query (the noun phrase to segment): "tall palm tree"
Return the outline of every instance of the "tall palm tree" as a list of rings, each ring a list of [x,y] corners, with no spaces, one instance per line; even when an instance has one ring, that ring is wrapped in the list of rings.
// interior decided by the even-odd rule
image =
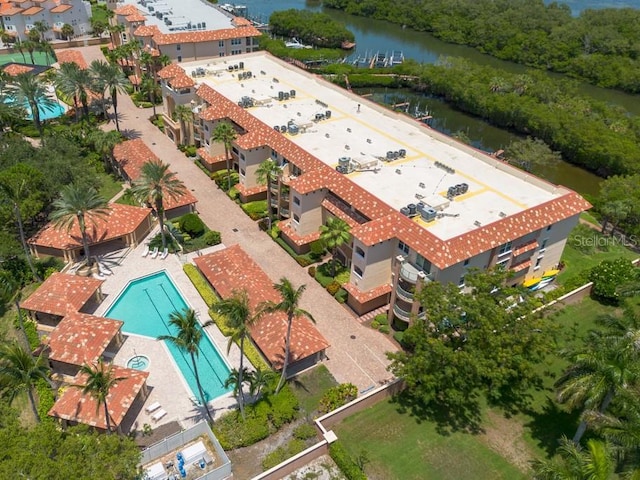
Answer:
[[[16,312],[20,329],[22,334],[25,347],[29,347],[29,341],[24,324],[21,305],[20,306],[21,296],[21,287],[15,279],[11,275],[8,271],[0,271],[0,298],[1,298],[8,303],[13,302],[16,308]]]
[[[128,377],[116,377],[114,371],[113,366],[105,364],[100,356],[97,363],[93,365],[84,364],[78,372],[87,376],[87,378],[84,385],[72,385],[72,387],[81,389],[83,394],[89,395],[95,399],[96,403],[96,414],[102,405],[104,409],[105,419],[106,422],[107,434],[111,434],[111,415],[109,414],[108,399],[111,389],[120,382]]]
[[[239,406],[243,419],[245,418],[244,409],[244,397],[242,388],[243,382],[243,376],[246,369],[243,367],[244,351],[244,340],[250,336],[250,328],[256,319],[252,314],[247,290],[235,291],[232,296],[213,305],[213,309],[215,312],[226,317],[228,325],[234,329],[228,340],[227,347],[227,354],[229,354],[232,344],[238,341],[240,348],[240,358],[239,367],[237,371],[239,394],[238,398]]]
[[[89,134],[88,139],[94,150],[101,155],[101,157],[107,169],[111,168],[113,156],[114,147],[123,140],[122,136],[119,132],[111,130],[107,131],[96,129]]]
[[[92,87],[92,75],[88,69],[81,69],[76,63],[66,62],[61,65],[55,84],[64,94],[74,98],[74,105],[77,109],[78,101],[82,106],[83,114],[85,117],[89,115],[88,95]]]
[[[35,23],[34,21],[33,31],[37,32],[38,34],[38,40],[40,43],[44,43],[45,39],[44,37],[46,33],[50,30],[50,27],[46,21],[36,21]]]
[[[37,43],[34,41],[30,39],[29,39],[22,42],[22,46],[29,54],[31,61],[32,64],[35,65],[35,60],[33,54],[37,47]]]
[[[23,59],[23,63],[26,63],[26,59],[24,53],[23,42],[18,38],[17,37],[14,45],[21,55]]]
[[[562,438],[559,450],[558,457],[550,460],[536,461],[533,465],[534,473],[532,477],[536,480],[610,480],[614,465],[611,454],[608,450],[606,443],[594,439],[588,440],[586,451],[566,438]]]
[[[175,107],[174,114],[175,118],[179,121],[182,144],[186,145],[190,145],[191,143],[190,126],[193,121],[193,112],[189,106],[190,105],[178,105]]]
[[[249,383],[249,392],[251,396],[255,397],[259,396],[262,391],[267,387],[268,387],[274,378],[275,374],[272,370],[263,369],[259,369],[252,372],[248,372],[246,376]]]
[[[273,216],[273,209],[271,203],[272,196],[271,189],[271,183],[282,173],[281,169],[273,159],[268,159],[261,162],[255,173],[257,182],[262,185],[267,185],[267,203],[269,226],[271,227]]]
[[[336,271],[336,257],[337,249],[342,245],[349,242],[351,236],[350,233],[350,226],[344,221],[336,217],[329,217],[325,225],[320,225],[320,239],[326,247],[330,249],[332,253],[331,267],[332,277],[335,277]]]
[[[124,32],[125,28],[124,25],[120,24],[116,24],[114,25],[110,25],[107,29],[110,35],[111,41],[112,44],[114,48],[120,45],[120,34]],[[117,37],[118,41],[115,41]]]
[[[177,335],[165,335],[157,337],[157,340],[164,340],[170,342],[190,355],[193,370],[201,401],[205,408],[208,417],[211,423],[213,423],[213,419],[206,400],[198,372],[196,359],[200,352],[199,346],[203,333],[203,328],[213,324],[211,320],[207,321],[201,326],[198,321],[195,310],[186,308],[183,312],[174,312],[170,315],[169,324],[177,330]]]
[[[35,398],[34,394],[35,384],[41,379],[48,381],[49,370],[46,360],[41,352],[39,356],[34,358],[30,351],[27,350],[15,342],[8,344],[0,345],[0,389],[9,396],[10,401],[13,401],[20,392],[26,391],[27,393],[35,420],[40,421]]]
[[[231,184],[230,153],[233,141],[237,138],[237,132],[229,121],[221,121],[215,127],[212,134],[212,140],[217,143],[221,143],[224,144],[227,175],[228,179],[228,190],[231,190]]]
[[[19,103],[29,105],[34,123],[42,139],[43,135],[43,128],[40,116],[40,109],[51,111],[55,108],[56,104],[53,100],[48,97],[46,86],[38,77],[27,73],[23,73],[15,76],[13,83],[9,86],[10,90]]]
[[[24,202],[30,199],[30,204],[32,211],[39,211],[42,206],[42,202],[38,198],[39,189],[42,187],[40,179],[42,175],[39,170],[26,164],[19,163],[0,173],[0,198],[10,204],[13,211],[18,229],[20,239],[26,258],[34,279],[37,281],[41,280],[34,266],[30,250],[26,242],[22,212]]]
[[[640,364],[638,356],[638,349],[632,346],[628,338],[611,337],[599,332],[592,332],[586,343],[585,348],[571,355],[572,364],[556,382],[558,399],[572,407],[581,407],[587,410],[595,410],[601,413],[606,412],[616,395],[637,384],[640,377]],[[587,423],[584,418],[580,424],[573,439],[574,443],[578,444],[587,428]]]
[[[124,93],[129,82],[119,66],[115,65],[111,65],[103,70],[103,81],[106,88],[109,92],[114,111],[115,122],[117,131],[119,131],[119,124],[117,108],[118,106],[118,93]]]
[[[156,108],[156,100],[159,94],[159,88],[158,83],[154,79],[147,75],[146,75],[141,79],[140,90],[149,100],[152,105],[154,119],[157,115]]]
[[[286,277],[282,277],[279,283],[274,284],[274,288],[280,293],[281,301],[276,303],[272,301],[264,302],[260,305],[259,310],[260,314],[266,313],[283,312],[287,317],[287,330],[285,342],[285,351],[281,376],[276,389],[275,393],[278,393],[284,384],[286,377],[286,372],[289,362],[291,342],[291,333],[293,320],[295,317],[304,316],[315,322],[315,320],[309,312],[299,307],[299,305],[302,295],[306,288],[306,285],[302,285],[296,289]]]
[[[71,184],[66,186],[61,189],[60,197],[53,202],[53,210],[50,217],[55,227],[61,229],[65,229],[68,233],[77,222],[81,234],[86,260],[88,265],[92,265],[89,248],[89,243],[86,231],[86,224],[88,220],[94,227],[99,219],[104,220],[108,215],[110,208],[104,198],[103,199],[93,187],[75,185]]]
[[[228,377],[225,381],[224,386],[226,388],[233,387],[232,393],[238,400],[240,402],[239,398],[243,395],[242,387],[241,387],[244,381],[243,378],[248,378],[249,373],[246,367],[242,371],[235,368],[232,369]],[[244,412],[245,411],[241,410],[242,418],[245,419]]]
[[[103,111],[104,118],[107,119],[107,111],[105,95],[106,95],[106,85],[105,81],[106,71],[111,67],[108,63],[99,59],[94,59],[89,66],[89,71],[91,78],[91,90],[99,95]]]
[[[175,173],[169,171],[169,165],[158,161],[149,161],[142,165],[140,178],[134,184],[131,190],[135,198],[142,203],[150,203],[154,206],[159,222],[163,248],[166,248],[166,243],[164,223],[164,205],[163,200],[165,196],[175,199],[186,192],[186,188],[183,182],[176,177]]]

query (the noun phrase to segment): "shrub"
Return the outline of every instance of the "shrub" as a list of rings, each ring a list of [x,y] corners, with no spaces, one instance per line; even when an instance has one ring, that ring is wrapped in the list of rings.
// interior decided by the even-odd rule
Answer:
[[[54,394],[49,383],[43,379],[39,379],[35,384],[38,400],[38,404],[37,409],[39,418],[43,422],[53,422],[53,418],[48,415],[49,410],[53,407],[55,400]]]
[[[378,320],[373,320],[370,325],[371,327],[372,328],[377,330],[380,326],[380,324],[376,321]]]
[[[204,224],[198,215],[194,213],[189,213],[182,216],[179,221],[180,227],[182,231],[188,234],[192,237],[197,237],[203,234],[206,228]]]
[[[293,439],[284,446],[280,446],[273,451],[266,455],[262,462],[263,469],[267,470],[281,463],[291,457],[299,453],[305,449],[306,445],[304,441],[299,439]]]
[[[325,243],[320,240],[314,240],[310,245],[310,250],[313,255],[318,256],[318,257],[323,255],[325,251],[325,247],[324,244]]]
[[[300,255],[299,255],[295,257],[296,262],[301,266],[304,267],[306,267],[312,264],[313,262],[308,258],[304,256]]]
[[[40,340],[37,331],[37,326],[35,322],[27,317],[23,312],[22,316],[23,324],[25,332],[30,348],[34,349],[39,346]],[[20,322],[17,311],[14,320],[14,326],[16,329],[20,329]]]
[[[348,296],[348,292],[344,289],[340,288],[336,294],[335,297],[336,299],[340,304],[344,304],[347,300]]]
[[[223,316],[216,313],[213,309],[209,309],[209,315],[212,320],[224,336],[227,337],[231,336],[235,330],[228,325],[226,317]],[[245,342],[245,350],[247,345]]]
[[[266,200],[260,200],[258,201],[250,202],[241,205],[242,210],[253,220],[258,220],[267,216],[267,207]]]
[[[266,395],[255,403],[246,407],[246,421],[242,420],[239,411],[235,410],[223,416],[217,421],[213,428],[215,434],[222,446],[226,450],[252,445],[274,433],[285,424],[295,420],[298,414],[298,402],[290,387],[286,384],[277,395]]]
[[[377,330],[381,333],[385,334],[389,334],[390,333],[390,329],[389,325],[381,325],[379,329]]]
[[[403,341],[404,331],[395,331],[393,335],[394,340],[396,340],[400,345],[404,346]]]
[[[341,286],[338,282],[334,281],[333,281],[327,285],[326,290],[333,296],[340,290]]]
[[[383,313],[375,316],[374,319],[379,325],[388,325],[388,319],[387,314]]]
[[[187,146],[184,151],[187,157],[195,157],[197,153],[197,147],[193,145],[189,145],[191,146]]]
[[[319,411],[322,413],[326,413],[332,411],[353,400],[357,397],[358,391],[356,386],[350,383],[344,383],[328,389],[319,401]]]
[[[218,298],[210,285],[207,281],[201,274],[195,265],[189,264],[185,264],[183,267],[184,272],[190,280],[209,308],[218,301]]]
[[[217,245],[221,243],[221,236],[220,232],[216,231],[209,231],[204,234],[204,235],[203,239],[206,244],[210,246]]]
[[[349,455],[346,450],[338,440],[329,445],[329,452],[331,457],[348,480],[367,480],[367,476],[362,471]]]
[[[315,277],[316,271],[316,267],[314,266],[310,266],[308,270],[308,274],[312,277]]]
[[[592,291],[592,295],[602,300],[617,303],[619,299],[617,291],[618,287],[638,279],[638,271],[629,260],[622,258],[614,260],[604,260],[597,266],[591,269],[589,273],[589,280],[594,283]]]
[[[306,440],[317,436],[317,432],[316,428],[312,425],[308,423],[304,423],[294,429],[293,434],[294,438],[301,440]]]

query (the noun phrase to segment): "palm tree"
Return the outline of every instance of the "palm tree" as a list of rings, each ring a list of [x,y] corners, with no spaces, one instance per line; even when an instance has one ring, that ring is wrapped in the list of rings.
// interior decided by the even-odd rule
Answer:
[[[66,62],[61,65],[56,81],[56,85],[64,94],[74,98],[74,105],[77,109],[78,101],[82,106],[84,116],[88,116],[89,112],[88,101],[88,93],[91,89],[92,85],[92,75],[88,69],[81,69],[76,63]]]
[[[630,339],[608,336],[600,332],[592,332],[584,349],[575,353],[570,356],[572,363],[556,383],[558,399],[572,407],[581,407],[587,410],[595,410],[602,414],[607,410],[616,395],[637,384],[640,374],[640,362],[638,362],[638,349],[632,346]],[[587,423],[584,418],[580,424],[573,439],[574,444],[579,443],[587,427]]]
[[[26,59],[24,53],[23,42],[18,38],[17,37],[14,45],[21,55],[23,59],[23,63],[27,64],[26,63]]]
[[[1,298],[8,303],[13,302],[16,309],[19,327],[22,334],[25,347],[29,347],[29,341],[24,324],[21,305],[20,304],[21,296],[22,292],[19,283],[13,278],[9,272],[5,271],[0,271],[0,298]]]
[[[533,467],[535,480],[610,480],[614,465],[606,443],[593,439],[588,441],[586,451],[566,438],[562,438],[558,457],[551,460],[535,461]]]
[[[61,35],[68,41],[74,35],[75,31],[73,26],[69,24],[66,23],[62,25],[61,31]]]
[[[21,346],[16,342],[0,346],[0,385],[4,393],[8,394],[10,401],[13,401],[20,392],[25,391],[27,392],[34,417],[38,422],[40,421],[37,408],[34,392],[35,384],[41,379],[48,381],[49,370],[46,360],[41,352],[39,356],[34,358],[31,352]]]
[[[35,41],[29,39],[22,42],[22,46],[29,54],[31,61],[32,64],[35,65],[35,62],[33,54],[37,47],[37,45]]]
[[[213,423],[213,418],[209,409],[200,380],[199,374],[197,368],[196,357],[200,354],[199,346],[203,333],[203,328],[213,324],[211,320],[207,321],[201,326],[198,321],[195,310],[186,308],[183,312],[174,312],[170,315],[169,324],[177,330],[177,335],[165,335],[157,337],[157,340],[162,340],[169,341],[177,347],[190,355],[195,378],[199,392],[201,401],[205,408],[208,417],[211,423]]]
[[[119,132],[111,130],[109,131],[104,131],[99,129],[95,129],[89,133],[88,139],[95,151],[101,155],[107,169],[111,168],[114,148],[118,143],[122,142],[122,136]]]
[[[114,114],[117,132],[119,130],[119,124],[117,108],[118,106],[118,93],[122,93],[126,92],[126,88],[129,83],[126,77],[119,66],[115,65],[111,65],[104,69],[102,79],[106,88],[110,93],[111,100],[114,110]]]
[[[62,188],[60,197],[53,202],[53,210],[50,216],[55,228],[66,229],[67,234],[77,222],[79,228],[81,233],[84,251],[88,265],[92,265],[89,248],[89,243],[86,231],[86,225],[87,219],[94,227],[99,219],[105,220],[110,210],[107,203],[98,193],[93,187],[75,185],[71,184]]]
[[[100,102],[102,106],[104,118],[107,119],[107,111],[105,95],[106,95],[106,86],[105,81],[106,71],[111,67],[108,63],[102,60],[96,59],[91,62],[89,67],[89,71],[92,81],[91,90],[100,96]]]
[[[120,34],[124,32],[125,28],[124,25],[120,24],[117,24],[113,25],[108,25],[107,29],[110,35],[111,41],[112,44],[114,48],[118,46],[119,46],[120,42],[115,42],[116,36],[119,40],[121,38]]]
[[[190,126],[193,120],[193,113],[189,105],[178,105],[175,107],[174,114],[175,118],[179,121],[180,125],[181,138],[182,142],[181,143],[185,145],[190,145],[191,143]],[[186,128],[189,127],[189,130]]]
[[[280,293],[281,301],[277,303],[272,301],[264,302],[260,305],[259,310],[260,314],[268,313],[281,312],[285,313],[287,317],[287,330],[285,342],[285,351],[281,376],[275,391],[276,395],[283,386],[286,379],[286,371],[288,366],[290,353],[292,324],[295,317],[304,316],[315,322],[313,316],[308,312],[299,307],[301,297],[307,286],[303,285],[296,289],[286,277],[282,277],[279,283],[274,284],[274,288]]]
[[[232,394],[237,398],[240,404],[239,398],[243,395],[241,384],[242,385],[244,381],[243,378],[247,378],[249,373],[246,367],[242,371],[235,368],[232,369],[228,377],[225,381],[224,386],[226,388],[233,388]],[[242,418],[245,419],[244,412],[245,411],[241,410]]]
[[[271,203],[272,194],[271,191],[271,184],[282,172],[281,168],[277,164],[276,162],[270,159],[261,162],[255,173],[257,182],[262,185],[267,185],[267,203],[269,226],[271,226],[273,215],[273,211]]]
[[[40,109],[51,111],[55,108],[56,104],[53,100],[48,97],[46,87],[39,77],[25,73],[15,76],[13,83],[9,87],[18,103],[29,105],[35,126],[39,132],[41,139],[43,136],[43,129],[40,117]]]
[[[248,372],[247,376],[247,380],[249,384],[249,392],[252,397],[256,397],[260,395],[261,391],[266,387],[268,387],[274,378],[274,372],[271,370],[259,369],[253,372]]]
[[[115,377],[113,366],[105,364],[101,356],[97,363],[92,365],[85,364],[80,368],[79,373],[88,376],[84,385],[72,385],[72,387],[81,389],[83,394],[89,395],[95,399],[96,403],[96,412],[97,414],[102,405],[104,410],[106,424],[107,434],[111,434],[111,419],[107,402],[111,389],[120,382],[127,379],[124,377]]]
[[[152,105],[154,119],[157,115],[156,108],[156,99],[159,93],[159,87],[157,83],[154,79],[147,75],[146,75],[141,79],[140,90],[141,92],[146,95]]]
[[[45,39],[44,36],[50,29],[50,28],[46,21],[36,21],[35,23],[34,21],[33,31],[37,32],[38,34],[38,39],[40,43],[44,43]]]
[[[224,144],[227,175],[228,179],[228,190],[231,190],[231,184],[230,153],[233,141],[237,138],[237,133],[230,122],[226,121],[221,121],[215,127],[212,134],[212,140],[217,143],[221,143]]]
[[[23,202],[30,199],[32,203],[37,201],[33,190],[41,187],[40,183],[40,172],[31,166],[22,163],[18,163],[3,172],[5,173],[0,175],[0,197],[11,205],[15,218],[19,233],[20,239],[25,255],[25,257],[35,280],[39,281],[41,280],[34,266],[30,251],[26,242],[22,213]],[[37,202],[37,207],[42,207],[42,202]]]
[[[131,190],[135,198],[142,203],[150,203],[154,206],[159,222],[163,248],[166,248],[166,243],[164,223],[164,207],[163,200],[165,196],[175,199],[186,192],[186,188],[183,182],[176,177],[175,173],[168,171],[169,165],[158,161],[148,161],[141,167],[141,176],[134,184]]]
[[[246,338],[250,337],[250,328],[256,319],[252,314],[248,294],[246,290],[234,292],[232,296],[213,305],[213,309],[215,312],[226,317],[228,326],[234,329],[228,340],[227,347],[227,355],[229,354],[232,344],[238,341],[240,348],[240,358],[239,367],[237,371],[238,379],[238,387],[240,391],[238,398],[239,406],[243,419],[245,418],[244,411],[244,397],[242,389],[243,379],[243,375],[246,369],[243,367],[244,351],[244,342]]]
[[[320,239],[324,244],[328,248],[332,251],[331,269],[332,277],[335,277],[336,271],[336,257],[337,249],[342,245],[350,241],[350,226],[344,221],[336,217],[329,217],[325,225],[320,225]]]

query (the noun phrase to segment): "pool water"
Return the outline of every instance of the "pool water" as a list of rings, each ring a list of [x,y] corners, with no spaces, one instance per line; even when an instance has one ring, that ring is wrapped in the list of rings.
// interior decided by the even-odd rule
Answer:
[[[149,360],[147,356],[141,355],[136,355],[127,361],[127,367],[130,368],[143,371],[147,370],[149,366]]]
[[[64,106],[58,101],[54,99],[54,103],[52,104],[52,108],[44,108],[40,105],[38,109],[40,114],[40,120],[43,121],[59,117],[65,114],[66,110]],[[24,107],[27,114],[26,119],[33,120],[32,110],[28,104],[25,104]],[[9,97],[5,97],[5,102],[10,103],[15,103],[15,99]]]
[[[169,315],[176,311],[182,312],[188,305],[168,275],[163,271],[131,281],[119,295],[104,316],[123,321],[123,332],[154,338],[163,335],[177,335],[176,329],[169,324]],[[224,383],[229,376],[230,370],[220,353],[207,335],[204,331],[199,347],[200,351],[196,361],[198,373],[207,402],[230,391],[230,387],[225,390]],[[170,342],[164,341],[167,347],[193,395],[200,398],[192,366],[190,355],[182,351]]]

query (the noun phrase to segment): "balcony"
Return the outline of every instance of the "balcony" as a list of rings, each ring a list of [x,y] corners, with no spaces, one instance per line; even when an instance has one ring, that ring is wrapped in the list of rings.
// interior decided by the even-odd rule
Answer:
[[[410,312],[405,311],[396,304],[393,308],[394,315],[401,320],[408,322],[410,322],[416,318],[416,316]],[[424,312],[417,315],[417,319],[424,319],[426,316]]]
[[[433,274],[427,274],[413,265],[407,262],[403,262],[401,266],[400,271],[400,276],[405,280],[413,284],[417,283],[419,278],[426,282],[430,282],[433,281]]]
[[[398,297],[408,302],[413,302],[414,297],[414,293],[413,293],[402,288],[399,283],[396,288],[396,293]]]

